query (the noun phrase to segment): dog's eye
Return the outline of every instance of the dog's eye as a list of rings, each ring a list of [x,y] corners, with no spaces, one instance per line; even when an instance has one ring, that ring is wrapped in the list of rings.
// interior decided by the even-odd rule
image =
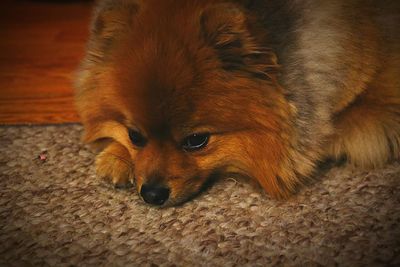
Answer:
[[[205,147],[208,143],[210,135],[209,133],[201,133],[197,134],[193,134],[189,136],[186,137],[183,141],[182,145],[183,149],[190,152],[193,151],[198,150]]]
[[[146,145],[147,141],[145,137],[139,132],[135,130],[129,129],[129,136],[132,143],[133,144],[138,147],[144,147]]]

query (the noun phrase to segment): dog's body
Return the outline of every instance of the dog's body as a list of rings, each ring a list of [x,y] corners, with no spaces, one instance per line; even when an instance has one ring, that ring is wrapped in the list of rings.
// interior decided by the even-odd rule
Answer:
[[[312,175],[317,163],[328,158],[347,158],[352,164],[362,167],[376,167],[400,156],[400,5],[394,1],[377,1],[341,0],[262,0],[180,0],[108,0],[100,3],[95,12],[88,49],[77,79],[77,106],[86,129],[85,140],[99,144],[102,151],[97,158],[97,172],[118,185],[134,181],[146,203],[170,205],[183,202],[198,193],[209,180],[233,173],[254,178],[273,197],[284,198],[296,191],[306,178]]]

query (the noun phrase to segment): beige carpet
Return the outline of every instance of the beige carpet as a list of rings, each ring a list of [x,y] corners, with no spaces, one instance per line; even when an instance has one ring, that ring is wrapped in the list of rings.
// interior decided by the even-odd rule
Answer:
[[[317,182],[286,203],[273,201],[246,182],[230,179],[222,181],[195,200],[180,207],[163,209],[152,208],[143,203],[134,191],[115,190],[95,179],[93,167],[93,154],[78,141],[82,128],[76,125],[62,126],[30,127],[0,127],[0,266],[148,266],[152,265],[173,266],[350,266],[400,266],[400,163],[395,163],[382,169],[368,172],[353,171],[348,168],[333,168]],[[46,161],[40,161],[37,157],[43,151],[47,151]]]

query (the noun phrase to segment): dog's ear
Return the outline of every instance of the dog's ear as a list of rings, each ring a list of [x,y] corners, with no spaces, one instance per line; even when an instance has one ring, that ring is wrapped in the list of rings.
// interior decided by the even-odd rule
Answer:
[[[265,47],[263,43],[267,37],[262,32],[257,30],[256,21],[243,7],[232,3],[219,3],[206,8],[203,12],[201,18],[201,24],[202,32],[207,43],[215,49],[224,69],[230,71],[245,71],[254,75],[260,78],[271,79],[270,74],[275,72],[278,66],[276,57],[272,50]]]
[[[101,1],[95,10],[91,26],[91,31],[95,36],[103,38],[111,38],[129,24],[136,13],[139,11],[140,5],[139,1],[125,0],[104,0],[106,1]]]
[[[233,4],[227,3],[223,3],[214,5],[205,9],[202,15],[201,20],[202,29],[206,39],[208,41],[217,48],[224,48],[228,47],[237,48],[242,47],[241,43],[248,33],[246,26],[246,18],[244,12],[238,7]]]
[[[133,21],[141,6],[140,0],[105,0],[99,2],[94,11],[90,28],[90,37],[88,51],[89,59],[96,62],[104,58],[107,54],[106,52],[113,43],[114,39],[126,30]]]

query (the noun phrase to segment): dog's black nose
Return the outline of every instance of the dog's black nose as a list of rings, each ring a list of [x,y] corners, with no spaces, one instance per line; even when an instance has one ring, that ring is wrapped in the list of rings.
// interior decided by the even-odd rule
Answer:
[[[162,205],[169,197],[170,190],[167,188],[159,185],[147,184],[143,184],[140,193],[145,202],[155,205]]]

